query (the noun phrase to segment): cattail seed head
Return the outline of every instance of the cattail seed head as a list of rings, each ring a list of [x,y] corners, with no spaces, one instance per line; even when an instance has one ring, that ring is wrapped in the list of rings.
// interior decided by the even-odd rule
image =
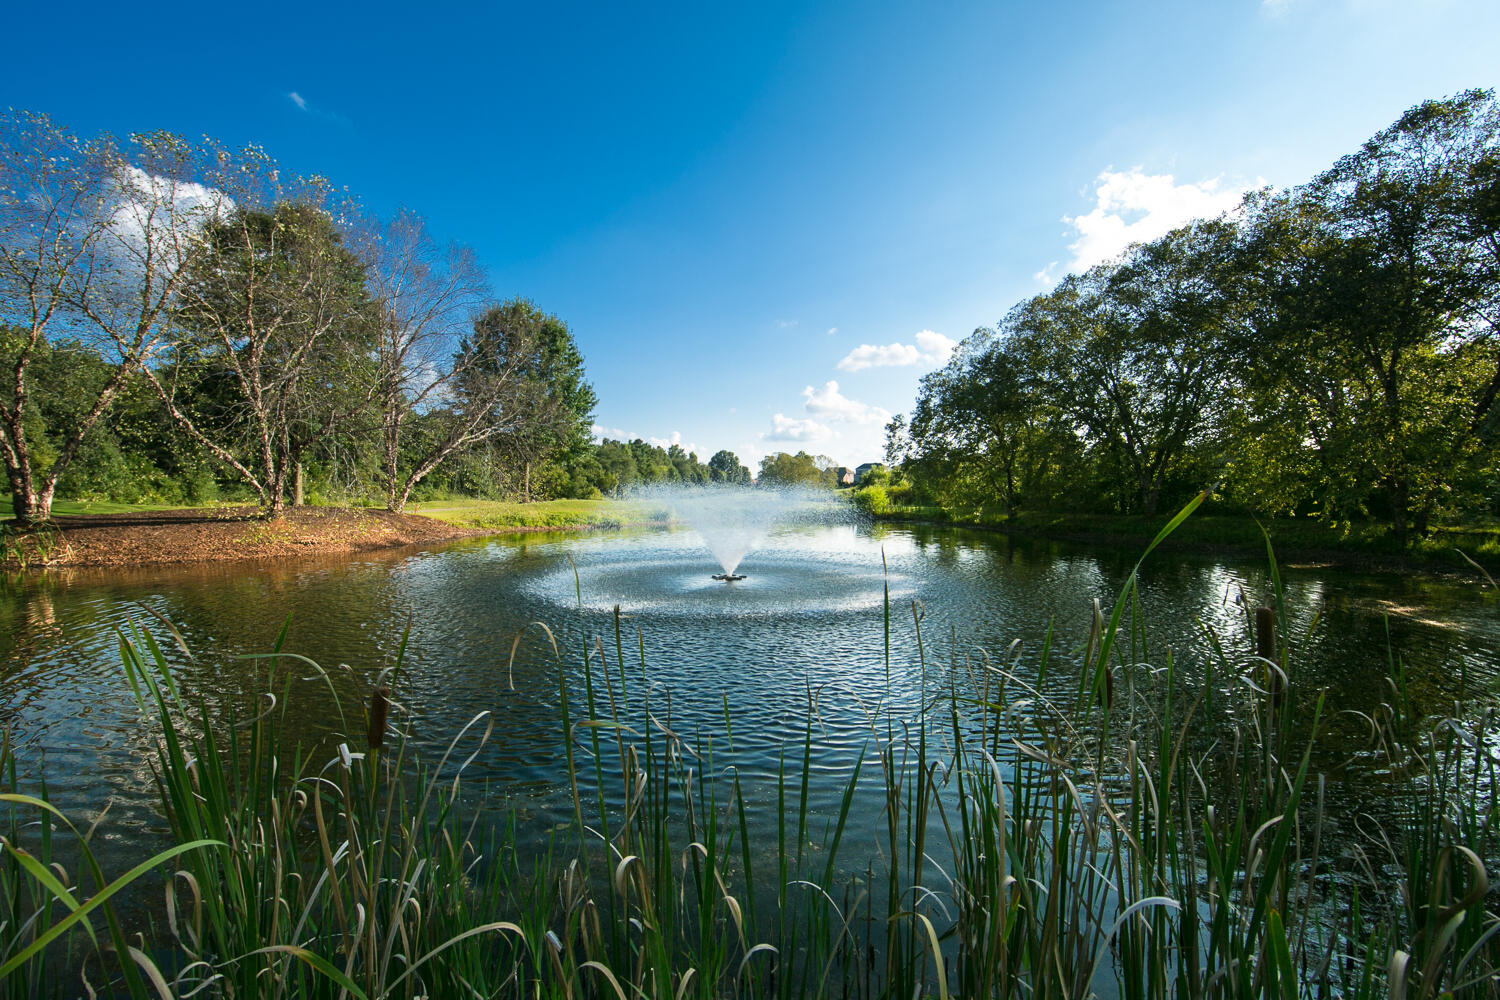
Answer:
[[[369,717],[368,744],[371,750],[380,750],[385,738],[389,705],[389,688],[383,685],[374,690],[371,697]]]

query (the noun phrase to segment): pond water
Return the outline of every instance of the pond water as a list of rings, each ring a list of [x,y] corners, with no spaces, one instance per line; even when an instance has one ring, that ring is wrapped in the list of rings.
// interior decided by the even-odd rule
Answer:
[[[493,712],[496,734],[470,769],[542,832],[570,818],[558,685],[580,691],[581,645],[601,640],[606,662],[616,671],[615,605],[634,699],[649,695],[657,721],[688,737],[715,738],[716,767],[733,766],[754,795],[770,800],[783,754],[797,754],[813,725],[813,805],[831,810],[882,706],[910,715],[953,665],[1019,643],[1021,664],[1035,665],[1050,627],[1053,671],[1075,670],[1098,601],[1108,611],[1139,553],[1066,547],[951,529],[828,524],[776,531],[738,567],[747,579],[727,585],[709,579],[720,568],[692,530],[642,530],[576,535],[519,535],[358,560],[40,576],[11,582],[0,603],[0,718],[9,726],[24,786],[44,778],[52,800],[79,822],[112,809],[99,834],[133,857],[162,832],[147,760],[152,737],[131,698],[120,664],[117,630],[135,624],[164,644],[188,698],[245,718],[269,685],[281,692],[286,732],[327,757],[338,740],[363,732],[361,704],[410,631],[396,696],[417,743],[439,749],[477,713]],[[1292,634],[1307,639],[1297,659],[1299,682],[1327,688],[1333,710],[1366,710],[1382,696],[1390,654],[1405,659],[1414,696],[1429,712],[1445,711],[1460,694],[1493,694],[1500,665],[1500,622],[1493,599],[1465,583],[1284,566],[1285,597]],[[1150,658],[1191,666],[1205,654],[1204,629],[1241,656],[1250,650],[1244,609],[1272,601],[1266,564],[1158,551],[1142,569],[1141,612]],[[284,650],[313,659],[329,672],[324,682],[301,660],[244,658],[271,650],[285,627]],[[545,623],[564,649],[561,671],[542,627]],[[883,610],[892,607],[889,666]],[[761,828],[776,822],[770,810],[755,817]]]

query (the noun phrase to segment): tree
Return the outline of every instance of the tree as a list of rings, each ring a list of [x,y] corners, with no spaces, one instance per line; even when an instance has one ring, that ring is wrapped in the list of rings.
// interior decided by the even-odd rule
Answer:
[[[589,445],[592,414],[598,399],[590,383],[586,382],[582,357],[566,324],[553,314],[544,314],[528,300],[517,298],[485,314],[476,325],[476,332],[487,320],[506,330],[508,350],[519,351],[516,357],[520,379],[516,387],[528,410],[515,409],[514,417],[496,438],[503,454],[521,471],[522,500],[531,501],[534,469],[549,459],[577,452]]]
[[[701,485],[711,481],[710,470],[697,459],[696,453],[686,452],[679,444],[671,444],[667,451],[667,458],[676,471],[678,481]]]
[[[501,454],[522,467],[525,493],[529,493],[532,465],[540,459],[586,436],[595,399],[593,390],[584,377],[583,360],[565,323],[523,299],[517,298],[489,309],[474,320],[471,334],[461,341],[452,363],[454,373],[447,405],[432,414],[438,432],[413,460],[396,494],[396,510],[404,508],[413,488],[445,460],[461,450],[483,442],[493,442]]]
[[[185,266],[203,252],[202,225],[218,217],[226,202],[221,192],[192,182],[196,151],[172,135],[137,135],[125,151],[107,136],[83,142],[42,114],[12,112],[0,117],[0,351],[6,377],[0,395],[0,447],[17,520],[29,525],[48,521],[58,482],[131,376],[159,352],[171,331],[162,320],[172,307]],[[67,427],[42,427],[39,414],[30,404],[34,363],[58,340],[76,342],[104,358],[110,373],[91,389],[88,403],[69,413]],[[35,433],[57,432],[56,445],[40,464],[32,448]]]
[[[606,481],[600,485],[603,492],[620,493],[626,490],[640,478],[634,453],[630,446],[620,441],[605,439],[599,444],[596,455]]]
[[[1023,353],[1024,338],[982,329],[966,339],[944,368],[923,378],[913,413],[910,433],[913,453],[907,460],[919,468],[930,489],[939,485],[948,502],[977,507],[998,496],[1009,514],[1040,489],[1055,432],[1055,409],[1044,404],[1044,394],[1036,390],[1037,374]]]
[[[788,486],[829,485],[825,472],[833,463],[824,456],[814,456],[800,450],[795,456],[781,451],[768,456],[761,460],[758,484]]]
[[[378,389],[372,357],[376,310],[366,292],[364,264],[345,244],[328,206],[327,188],[317,181],[300,183],[296,199],[273,187],[266,211],[241,204],[227,218],[206,228],[209,251],[189,267],[175,315],[189,335],[175,347],[169,365],[144,371],[178,425],[252,486],[266,511],[274,515],[285,506],[289,486],[297,486],[304,452],[368,409]],[[231,389],[212,413],[194,412],[189,391],[206,380],[217,380]]]
[[[729,450],[720,450],[711,457],[707,465],[710,479],[713,483],[748,484],[751,478],[749,469],[741,464],[737,456]]]
[[[1124,507],[1154,515],[1165,485],[1190,474],[1195,450],[1212,446],[1223,419],[1222,407],[1231,400],[1226,331],[1236,314],[1235,226],[1225,219],[1194,223],[1133,249],[1120,264],[1097,267],[1081,277],[1068,276],[1053,293],[1034,299],[1034,314],[1024,324],[1036,340],[1047,383],[1065,410],[1105,454]]]
[[[1263,202],[1255,216],[1256,324],[1241,353],[1266,417],[1297,425],[1310,447],[1324,513],[1332,517],[1373,511],[1387,520],[1397,541],[1404,543],[1452,493],[1456,473],[1480,458],[1500,381],[1500,353],[1495,342],[1497,283],[1495,228],[1486,218],[1488,167],[1500,145],[1500,111],[1491,92],[1470,91],[1448,100],[1423,102],[1302,189]]]
[[[453,245],[439,248],[416,213],[404,210],[379,231],[365,234],[361,247],[366,266],[369,293],[377,305],[376,345],[379,388],[378,399],[382,452],[382,493],[388,510],[400,510],[409,491],[401,461],[404,429],[409,418],[444,398],[461,371],[453,365],[457,346],[487,295],[485,279],[469,248]]]

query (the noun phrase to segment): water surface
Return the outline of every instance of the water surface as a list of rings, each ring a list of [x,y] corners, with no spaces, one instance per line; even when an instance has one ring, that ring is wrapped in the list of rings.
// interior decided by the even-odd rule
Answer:
[[[1050,628],[1053,673],[1074,670],[1097,603],[1108,611],[1137,553],[1066,547],[951,529],[866,527],[845,524],[776,530],[738,566],[748,579],[728,585],[709,579],[720,567],[691,530],[646,530],[567,536],[520,535],[355,560],[42,576],[11,583],[0,603],[0,712],[11,728],[24,783],[44,777],[52,799],[77,819],[90,820],[109,802],[112,816],[100,833],[131,849],[161,832],[147,761],[151,734],[128,694],[119,660],[117,630],[136,625],[167,648],[184,691],[224,719],[253,714],[267,689],[277,690],[288,732],[326,756],[339,740],[361,741],[361,704],[410,631],[395,694],[418,741],[435,753],[473,716],[493,712],[495,735],[471,769],[542,832],[569,818],[559,686],[580,697],[583,643],[598,651],[618,678],[615,607],[619,608],[628,713],[703,745],[712,737],[715,768],[734,768],[755,796],[770,802],[784,753],[796,754],[813,728],[814,805],[831,809],[855,760],[879,736],[872,720],[887,709],[909,718],[967,662],[1004,655],[1015,639],[1021,664],[1034,668]],[[1299,642],[1299,683],[1326,688],[1336,724],[1358,739],[1357,715],[1382,697],[1392,656],[1405,660],[1415,698],[1430,712],[1444,711],[1458,695],[1492,694],[1500,661],[1495,603],[1469,585],[1319,569],[1284,570],[1288,619]],[[1233,656],[1250,652],[1244,608],[1272,601],[1271,581],[1262,563],[1157,552],[1142,571],[1144,659],[1190,671],[1201,666],[1211,631]],[[315,660],[329,675],[320,678],[301,660],[244,657],[270,651],[285,628],[284,650]],[[543,623],[564,651],[560,669]],[[892,608],[889,663],[883,613]]]

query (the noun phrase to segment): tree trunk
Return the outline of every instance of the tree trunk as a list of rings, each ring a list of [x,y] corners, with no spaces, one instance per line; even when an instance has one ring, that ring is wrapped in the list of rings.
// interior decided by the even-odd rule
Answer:
[[[300,458],[296,462],[294,467],[293,494],[292,505],[299,507],[304,505],[304,465]]]
[[[400,410],[401,400],[397,392],[388,391],[385,405],[386,409],[383,423],[386,506],[389,511],[400,513],[410,492],[409,485],[403,492],[399,474],[400,440],[402,417]]]
[[[24,526],[33,526],[46,520],[50,515],[50,508],[38,513],[39,499],[33,490],[12,477],[12,506],[15,519]]]
[[[1403,478],[1393,477],[1387,490],[1388,500],[1391,506],[1390,513],[1393,539],[1399,549],[1405,550],[1409,542],[1408,488]]]

